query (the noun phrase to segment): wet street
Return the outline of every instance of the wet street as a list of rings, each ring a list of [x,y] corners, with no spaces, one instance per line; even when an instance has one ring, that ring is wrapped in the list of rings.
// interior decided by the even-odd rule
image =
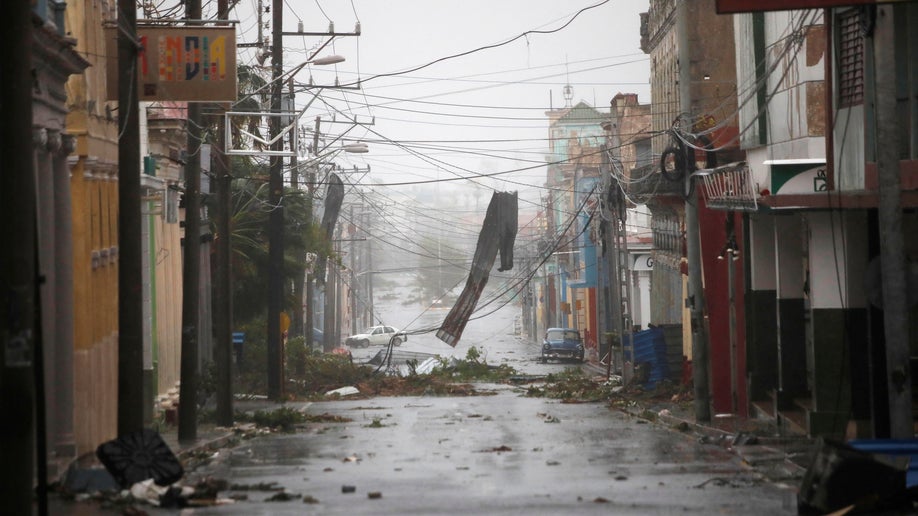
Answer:
[[[794,494],[767,482],[732,453],[717,445],[699,443],[693,436],[657,426],[595,403],[567,404],[554,400],[524,397],[526,386],[480,385],[493,394],[469,397],[397,397],[290,404],[313,415],[327,414],[347,418],[350,422],[312,423],[306,432],[262,437],[221,452],[214,461],[193,473],[194,478],[210,476],[241,485],[274,484],[296,497],[288,502],[264,502],[273,492],[248,491],[248,499],[231,505],[195,510],[194,514],[592,514],[795,514]],[[519,310],[510,304],[488,317],[470,322],[456,351],[430,335],[413,336],[398,349],[464,357],[469,346],[480,347],[489,364],[505,363],[528,375],[558,372],[571,365],[538,362],[538,345],[513,335],[513,319]],[[412,310],[391,303],[382,313],[384,323],[406,328]],[[443,318],[445,311],[429,311],[416,321],[422,327]],[[367,359],[382,348],[354,349],[355,360]]]
[[[328,514],[332,515],[425,514],[796,514],[796,498],[793,489],[772,483],[722,445],[701,443],[695,435],[648,422],[600,403],[564,403],[554,399],[526,397],[527,384],[515,385],[477,384],[481,395],[464,397],[404,396],[289,403],[284,406],[322,417],[294,433],[263,435],[220,450],[200,466],[188,470],[182,484],[189,485],[206,478],[224,480],[237,488],[219,492],[222,499],[236,499],[224,505],[183,509],[182,514],[250,515],[255,514]],[[471,321],[455,351],[430,334],[412,335],[398,350],[464,358],[470,346],[477,347],[489,364],[508,364],[524,375],[544,375],[578,365],[558,363],[540,364],[538,345],[512,333],[519,309],[510,303],[486,317]],[[434,325],[446,315],[446,310],[423,311],[423,307],[408,306],[389,297],[390,302],[378,304],[381,322],[407,330]],[[98,505],[53,503],[53,514],[92,514],[100,510]],[[236,411],[270,410],[278,406],[265,401],[237,402]],[[355,361],[363,361],[379,353],[381,346],[353,350]],[[137,505],[149,514],[171,514],[177,511]],[[280,489],[288,500],[269,501]]]
[[[248,491],[249,500],[230,505],[194,511],[201,514],[555,514],[584,513],[619,514],[795,514],[792,494],[764,481],[729,452],[716,445],[700,444],[689,436],[641,422],[597,404],[570,404],[525,397],[516,389],[503,387],[494,395],[463,398],[405,397],[314,403],[306,407],[310,413],[341,415],[352,422],[317,424],[309,432],[260,438],[226,451],[193,476],[213,476],[244,485],[275,483],[288,493],[310,497],[317,503],[306,505],[299,498],[289,502],[263,502],[273,493]]]

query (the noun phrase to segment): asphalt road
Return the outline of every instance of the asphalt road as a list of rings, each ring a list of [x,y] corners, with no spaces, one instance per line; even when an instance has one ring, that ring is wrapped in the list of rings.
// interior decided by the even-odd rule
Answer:
[[[267,502],[271,491],[238,491],[249,498],[231,505],[195,510],[195,514],[593,514],[796,514],[795,496],[790,490],[771,484],[732,453],[715,444],[702,444],[691,436],[639,420],[600,404],[566,404],[559,401],[524,397],[524,388],[488,384],[492,394],[472,397],[399,397],[289,404],[308,413],[343,416],[350,422],[313,424],[300,433],[261,437],[220,453],[212,462],[191,474],[193,478],[210,476],[241,485],[272,484],[295,496],[288,502]],[[471,345],[480,349],[490,364],[506,363],[529,375],[557,372],[571,365],[538,362],[538,345],[513,335],[513,318],[519,311],[510,304],[487,317],[470,322],[456,350],[429,335],[414,335],[398,349],[443,355],[464,356]],[[446,310],[422,312],[397,303],[379,306],[382,322],[402,328],[423,327],[445,317]],[[355,360],[367,359],[382,347],[353,350]]]
[[[286,404],[310,414],[340,416],[347,421],[312,423],[296,433],[260,436],[220,451],[202,465],[187,472],[183,484],[190,485],[202,478],[222,479],[240,488],[221,492],[222,497],[244,498],[225,505],[182,510],[182,514],[250,515],[255,514],[400,514],[743,514],[797,514],[794,490],[771,482],[731,452],[718,445],[702,443],[692,435],[641,420],[598,403],[569,403],[525,396],[525,387],[502,385],[478,385],[489,394],[469,397],[384,397]],[[490,315],[470,322],[455,350],[436,339],[432,333],[413,336],[398,349],[447,356],[463,357],[473,345],[490,364],[509,364],[523,374],[541,375],[577,365],[538,362],[539,345],[513,335],[513,319],[519,311],[511,303]],[[447,312],[393,302],[377,304],[383,323],[411,330],[437,324]],[[118,513],[117,506],[107,509],[91,503],[66,504],[54,503],[52,514]],[[269,485],[288,495],[289,501],[266,501],[278,491],[241,488]],[[355,360],[368,359],[382,347],[353,350]],[[237,403],[237,410],[269,408],[267,402]],[[141,506],[148,514],[173,514],[177,511]]]
[[[703,444],[683,434],[637,420],[599,404],[569,404],[522,396],[518,389],[496,385],[494,395],[457,398],[429,397],[401,397],[315,403],[300,407],[311,413],[344,416],[351,422],[312,424],[307,432],[261,437],[220,453],[210,464],[194,472],[193,477],[213,476],[241,485],[274,484],[289,493],[314,498],[319,503],[305,504],[299,499],[287,502],[264,502],[273,492],[247,492],[248,501],[199,511],[203,514],[300,514],[561,514],[574,513],[635,514],[795,514],[794,495],[767,482],[733,454],[715,444]]]

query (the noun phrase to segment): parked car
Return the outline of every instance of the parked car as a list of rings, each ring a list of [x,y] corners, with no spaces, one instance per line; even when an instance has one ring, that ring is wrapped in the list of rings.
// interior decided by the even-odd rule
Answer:
[[[579,330],[567,328],[548,328],[544,338],[541,353],[541,361],[544,363],[551,359],[564,359],[582,362],[584,358],[584,346],[580,335]]]
[[[317,346],[322,346],[324,342],[324,335],[323,331],[317,328],[313,327],[313,337],[312,341],[314,346],[319,345]]]
[[[395,327],[381,325],[368,328],[360,333],[347,337],[345,341],[346,345],[352,347],[367,347],[371,345],[388,345],[391,339],[392,344],[399,347],[403,341],[407,340],[407,334],[401,333]]]

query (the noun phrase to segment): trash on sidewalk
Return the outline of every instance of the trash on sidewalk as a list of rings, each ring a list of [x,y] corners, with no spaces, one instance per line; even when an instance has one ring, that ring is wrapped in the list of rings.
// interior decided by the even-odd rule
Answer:
[[[183,467],[171,450],[158,433],[150,429],[143,429],[138,431],[128,433],[100,445],[96,451],[97,457],[120,485],[126,489],[139,482],[152,478],[158,486],[167,486],[181,479],[184,474]]]
[[[151,505],[160,506],[160,498],[170,490],[169,486],[157,486],[151,477],[149,479],[135,483],[130,488],[130,494],[135,500],[145,502]]]
[[[92,465],[85,467],[79,466],[75,461],[68,468],[62,483],[63,488],[68,492],[73,493],[90,493],[99,492],[120,491],[121,487],[109,471],[102,466],[98,465]]]
[[[347,386],[329,391],[325,393],[325,396],[329,396],[336,395],[344,397],[352,395],[359,394],[360,391],[355,387],[351,386]]]

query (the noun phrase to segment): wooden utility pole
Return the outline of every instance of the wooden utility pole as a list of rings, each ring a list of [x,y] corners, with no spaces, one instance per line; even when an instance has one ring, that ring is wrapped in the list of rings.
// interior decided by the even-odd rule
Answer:
[[[687,147],[685,163],[685,190],[692,193],[685,200],[685,235],[687,247],[688,285],[688,304],[691,316],[693,387],[695,419],[699,422],[707,422],[711,420],[709,377],[709,353],[704,321],[704,298],[697,200],[697,193],[692,184],[692,174],[695,170],[695,153],[693,148]],[[676,17],[677,42],[679,62],[679,88],[681,112],[687,113],[692,111],[691,68],[691,51],[689,35],[688,17],[690,10],[701,8],[691,1],[678,1]]]
[[[33,359],[34,333],[38,327],[35,313],[37,288],[35,284],[36,246],[35,223],[36,209],[35,174],[32,149],[32,10],[29,2],[17,1],[6,4],[0,23],[0,40],[9,51],[0,55],[0,67],[3,71],[3,78],[0,82],[0,113],[4,122],[0,125],[0,161],[4,170],[0,177],[0,213],[7,223],[0,225],[0,237],[5,246],[0,253],[0,283],[4,286],[0,301],[0,309],[5,316],[0,317],[0,365],[0,411],[4,416],[4,424],[0,425],[0,441],[3,447],[3,466],[0,470],[0,497],[3,501],[3,509],[11,514],[28,514],[32,512],[35,436],[35,396],[33,378]]]
[[[141,219],[140,168],[139,146],[140,146],[137,62],[139,47],[136,35],[136,4],[134,0],[118,0],[118,33],[118,190],[119,194],[118,227],[119,256],[118,263],[118,427],[118,434],[122,435],[143,429],[143,324]]]
[[[879,187],[878,214],[884,321],[890,425],[890,437],[896,439],[912,438],[914,434],[912,410],[911,375],[909,364],[909,337],[907,283],[904,237],[902,231],[901,186],[899,161],[901,128],[898,122],[896,87],[896,66],[894,10],[893,5],[878,5],[874,37],[876,122],[877,146],[877,163]]]
[[[214,331],[216,342],[214,353],[216,376],[216,421],[219,426],[231,426],[233,422],[232,359],[232,308],[231,237],[231,186],[232,182],[231,165],[226,154],[225,127],[225,116],[221,116],[226,106],[221,105],[221,114],[218,118],[218,124],[214,157],[212,168],[215,180],[216,192],[216,205],[215,214],[218,238],[215,243],[214,296]],[[218,20],[228,20],[228,0],[218,0]]]
[[[197,437],[197,394],[199,378],[198,363],[198,348],[200,269],[200,195],[201,151],[203,140],[201,105],[196,102],[188,102],[186,137],[185,191],[183,197],[185,209],[185,227],[183,251],[183,289],[180,380],[180,395],[178,429],[178,437],[180,441],[194,441]],[[197,21],[201,19],[201,0],[186,0],[186,19]]]
[[[283,181],[283,157],[273,154],[270,158],[269,179],[269,204],[271,208],[268,225],[269,249],[268,263],[267,338],[267,394],[269,399],[277,401],[282,398],[282,380],[283,346],[280,325],[281,313],[283,309],[284,217],[282,202],[284,188]],[[283,21],[283,0],[272,0],[272,85],[271,108],[272,113],[280,113],[283,84],[280,79],[283,67],[282,25]],[[278,138],[281,127],[281,117],[271,116],[271,137],[276,139],[272,146],[272,151],[279,152],[283,150],[284,143],[282,138]]]

